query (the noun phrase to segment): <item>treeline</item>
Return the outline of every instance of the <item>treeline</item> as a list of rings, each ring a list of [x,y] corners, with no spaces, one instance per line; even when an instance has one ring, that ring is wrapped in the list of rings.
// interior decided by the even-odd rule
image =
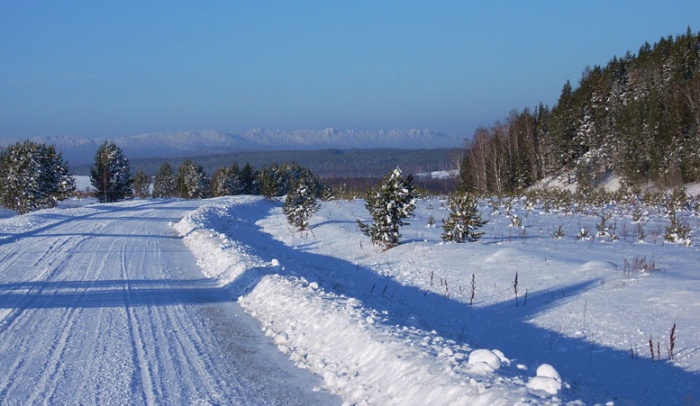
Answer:
[[[508,118],[489,127],[479,128],[467,146],[460,170],[460,186],[462,190],[489,193],[502,193],[520,190],[545,177],[568,173],[570,182],[576,180],[581,188],[595,187],[608,174],[615,173],[632,185],[652,183],[668,186],[700,181],[700,35],[691,33],[690,27],[685,34],[661,39],[653,45],[645,43],[634,56],[630,51],[622,58],[615,57],[604,67],[586,68],[576,89],[567,81],[555,106],[550,108],[541,104],[533,110],[513,111]]]
[[[367,178],[380,179],[389,171],[397,167],[404,168],[405,173],[416,173],[458,169],[457,148],[450,149],[441,148],[437,149],[409,150],[391,149],[341,150],[259,151],[245,151],[227,154],[209,156],[189,157],[196,160],[208,173],[213,174],[216,170],[233,162],[248,163],[255,168],[261,168],[275,163],[294,162],[309,169],[318,176],[324,178]],[[155,174],[164,161],[176,168],[187,158],[168,158],[166,159],[136,159],[131,161],[134,167],[142,168],[147,174]],[[89,165],[75,167],[75,174],[84,175],[89,174]]]
[[[240,195],[262,195],[269,198],[284,196],[290,191],[293,185],[303,179],[313,190],[315,196],[329,195],[333,193],[320,179],[312,174],[310,170],[294,163],[279,165],[275,163],[256,171],[248,162],[241,168],[237,163],[221,167],[210,177],[201,165],[191,160],[187,160],[179,166],[175,172],[169,163],[163,163],[153,179],[152,194],[147,193],[151,177],[143,177],[141,182],[135,182],[134,189],[140,191],[136,196],[161,198],[178,197],[190,199],[198,199],[212,197]]]

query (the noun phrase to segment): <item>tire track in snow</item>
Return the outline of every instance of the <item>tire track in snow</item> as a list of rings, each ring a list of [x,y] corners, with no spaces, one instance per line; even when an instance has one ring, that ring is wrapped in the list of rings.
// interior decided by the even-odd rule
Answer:
[[[44,251],[40,257],[34,261],[32,268],[20,263],[33,250],[28,253],[26,249],[21,255],[14,255],[13,261],[7,262],[3,262],[3,268],[8,270],[17,269],[23,269],[41,268],[38,274],[32,277],[28,280],[24,280],[13,282],[14,283],[27,285],[26,289],[15,289],[10,291],[15,293],[22,290],[25,290],[23,295],[14,305],[11,309],[3,309],[3,313],[0,313],[0,332],[4,331],[23,312],[39,297],[44,289],[42,282],[48,282],[52,280],[59,271],[59,267],[53,264],[59,259],[48,255],[56,248],[60,249],[68,245],[75,237],[69,237],[64,239],[59,243],[50,244],[48,248],[43,248]],[[46,265],[41,263],[48,258]]]
[[[46,400],[52,399],[58,386],[57,384],[61,376],[61,367],[66,364],[65,356],[68,345],[72,337],[77,333],[76,327],[84,310],[83,302],[85,301],[86,294],[91,291],[88,289],[80,289],[78,294],[71,302],[63,305],[69,309],[64,313],[61,323],[57,324],[61,332],[59,337],[51,349],[49,358],[46,362],[39,380],[36,385],[36,389],[33,393],[28,402],[30,404],[39,403],[42,398]],[[87,267],[94,272],[84,275],[84,280],[98,280],[101,274],[102,266],[96,267]],[[54,267],[54,274],[57,275],[64,267],[68,267],[69,261],[72,255],[68,255],[66,258],[62,258],[59,266]],[[77,251],[83,246],[84,240],[76,244],[73,251]]]
[[[31,305],[43,295],[46,286],[54,280],[61,270],[60,264],[66,260],[49,256],[48,253],[56,247],[63,248],[75,237],[70,237],[58,243],[50,244],[43,255],[34,262],[35,267],[41,265],[41,271],[30,280],[25,293],[15,306],[0,322],[0,337],[11,329],[13,331],[32,331],[18,342],[2,340],[3,344],[0,350],[3,354],[7,354],[10,346],[17,348],[13,352],[17,355],[11,365],[6,370],[0,383],[0,400],[5,398],[22,380],[16,378],[28,367],[22,354],[29,353],[37,346],[39,339],[46,336],[46,331],[53,331],[40,325],[36,324],[33,315],[38,311],[34,309],[28,310]],[[68,336],[59,338],[58,344],[54,342],[54,346],[49,346],[51,354],[55,354],[57,346],[64,348]],[[73,312],[69,312],[61,317],[61,324],[67,323]],[[9,263],[9,267],[17,267],[17,262]],[[19,261],[23,255],[19,255],[15,261]],[[84,240],[80,240],[77,245],[81,245]],[[47,264],[41,263],[48,258]],[[9,269],[5,263],[5,269]],[[29,255],[26,251],[24,255]]]
[[[133,392],[140,392],[142,400],[145,404],[152,405],[156,404],[156,398],[153,388],[153,379],[149,369],[141,327],[133,305],[132,294],[132,288],[126,265],[126,247],[129,241],[125,241],[121,250],[121,255],[122,259],[120,263],[121,277],[124,282],[124,286],[125,304],[127,316],[127,323],[131,344],[134,351],[132,358],[134,365],[134,369],[131,380],[131,388]]]

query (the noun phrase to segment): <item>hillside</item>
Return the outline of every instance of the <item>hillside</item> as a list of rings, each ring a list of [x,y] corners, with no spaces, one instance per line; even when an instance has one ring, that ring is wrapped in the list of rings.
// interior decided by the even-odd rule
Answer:
[[[481,128],[476,132],[463,162],[461,180],[463,189],[499,193],[526,188],[542,178],[568,172],[570,181],[577,181],[582,188],[594,187],[613,172],[629,184],[642,185],[652,183],[671,186],[700,180],[700,94],[700,36],[689,29],[685,34],[661,39],[653,45],[643,44],[636,55],[630,52],[622,57],[613,57],[606,66],[586,67],[576,88],[569,82],[564,84],[558,103],[551,108],[541,105],[533,110],[525,109],[490,127]]]

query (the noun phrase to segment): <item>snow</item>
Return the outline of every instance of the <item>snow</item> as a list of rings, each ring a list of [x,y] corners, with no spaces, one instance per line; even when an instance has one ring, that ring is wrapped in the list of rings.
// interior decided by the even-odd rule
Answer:
[[[527,387],[537,391],[543,391],[552,395],[556,395],[562,387],[561,378],[556,370],[550,364],[542,364],[537,368],[536,377],[530,378]]]
[[[504,214],[490,214],[485,204],[480,207],[487,223],[484,237],[477,243],[445,244],[440,240],[441,229],[425,227],[429,217],[446,218],[446,201],[436,198],[419,201],[410,225],[402,228],[402,244],[388,251],[372,245],[356,226],[356,218],[366,222],[369,217],[362,200],[324,202],[319,212],[311,218],[309,232],[297,232],[285,223],[280,203],[249,196],[213,200],[175,225],[207,274],[237,298],[246,311],[261,322],[263,330],[298,367],[323,376],[323,389],[341,396],[347,404],[476,404],[607,403],[668,404],[700,399],[700,333],[696,315],[700,305],[700,278],[695,269],[700,256],[697,248],[663,242],[663,229],[669,221],[652,209],[644,225],[648,237],[639,243],[630,214],[619,208],[610,208],[619,238],[614,242],[600,237],[583,241],[574,237],[580,228],[593,229],[600,218],[597,213],[575,214],[543,213],[539,207],[529,213],[520,201],[512,209],[523,219],[523,228],[511,227],[511,218]],[[665,349],[673,323],[678,325],[675,356],[669,361]],[[648,349],[649,336],[661,347],[662,359],[651,361]],[[651,270],[630,270],[631,261],[644,259],[656,264]],[[471,274],[476,280],[474,305],[469,305]],[[695,231],[699,219],[687,213],[685,218]],[[516,273],[519,279],[519,296],[516,305],[513,284]],[[566,235],[559,240],[550,235],[561,225]]]
[[[372,244],[356,224],[371,219],[362,200],[323,202],[304,232],[289,225],[279,202],[253,195],[195,201],[145,200],[43,211],[0,220],[0,339],[0,364],[7,373],[0,381],[0,403],[168,403],[172,401],[223,403],[402,405],[595,404],[692,404],[700,400],[700,295],[700,247],[666,243],[662,235],[669,222],[662,210],[647,207],[643,221],[633,222],[631,208],[615,205],[566,213],[516,199],[509,210],[480,203],[485,235],[475,243],[443,243],[441,227],[426,227],[431,216],[439,220],[449,215],[446,199],[419,199],[408,225],[401,228],[401,245],[388,250]],[[617,237],[575,238],[580,229],[595,230],[604,210]],[[678,216],[696,232],[700,221],[695,212],[683,211]],[[672,360],[670,356],[671,327],[676,326]],[[646,233],[641,242],[636,228],[641,225]],[[560,226],[564,236],[556,239],[551,236]],[[516,213],[523,226],[511,226]]]
[[[87,206],[82,208],[46,210],[0,220],[0,363],[3,371],[0,381],[0,404],[188,404],[340,404],[339,399],[313,389],[321,380],[308,372],[297,370],[290,361],[278,353],[259,330],[259,325],[211,281],[203,278],[195,260],[169,225],[197,207],[199,202],[177,201],[132,201],[116,204]]]

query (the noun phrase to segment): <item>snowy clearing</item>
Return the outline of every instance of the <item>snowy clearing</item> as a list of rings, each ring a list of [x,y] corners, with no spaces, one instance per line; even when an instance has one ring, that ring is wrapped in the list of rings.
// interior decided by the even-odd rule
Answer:
[[[355,219],[368,220],[362,200],[324,202],[305,233],[294,232],[283,216],[280,203],[249,196],[212,200],[176,225],[207,275],[218,280],[263,327],[264,332],[297,366],[323,376],[324,388],[339,395],[349,404],[542,404],[574,403],[597,404],[691,404],[700,401],[700,329],[697,316],[700,306],[699,248],[662,242],[667,219],[649,212],[644,221],[646,239],[638,241],[630,214],[612,207],[619,240],[575,238],[582,227],[593,231],[599,218],[594,213],[573,215],[527,211],[519,204],[507,215],[481,208],[487,223],[485,238],[474,244],[443,244],[440,227],[429,226],[430,215],[438,222],[448,214],[443,199],[420,200],[410,226],[402,228],[402,245],[383,252],[360,233]],[[670,331],[676,323],[674,357],[668,361]],[[523,218],[523,227],[511,227],[513,213]],[[693,230],[698,230],[698,218],[686,216]],[[560,225],[565,235],[560,240],[551,237]],[[656,360],[650,360],[649,339],[653,342]],[[474,299],[470,306],[472,277],[475,282]]]

